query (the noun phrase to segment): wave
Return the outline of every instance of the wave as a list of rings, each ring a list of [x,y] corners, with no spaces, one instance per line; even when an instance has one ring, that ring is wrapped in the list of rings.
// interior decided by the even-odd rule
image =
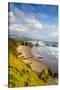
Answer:
[[[58,58],[58,43],[56,42],[49,42],[37,41],[39,42],[35,41],[31,41],[33,44],[34,46],[37,42],[39,45],[39,47],[34,47],[37,48],[36,51],[36,52],[38,55],[41,54],[46,53],[44,54],[49,55],[53,57]],[[41,46],[41,47],[40,48],[40,46]]]
[[[46,46],[45,45],[44,49],[47,54],[54,57],[58,58],[58,47]]]

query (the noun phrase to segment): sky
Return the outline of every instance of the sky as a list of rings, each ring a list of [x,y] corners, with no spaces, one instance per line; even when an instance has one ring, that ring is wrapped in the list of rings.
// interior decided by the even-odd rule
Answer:
[[[9,3],[8,6],[8,21],[9,29],[9,33],[11,36],[15,36],[20,38],[21,37],[25,37],[33,39],[48,41],[57,41],[58,39],[58,6],[54,5],[37,4],[32,4],[16,3]]]

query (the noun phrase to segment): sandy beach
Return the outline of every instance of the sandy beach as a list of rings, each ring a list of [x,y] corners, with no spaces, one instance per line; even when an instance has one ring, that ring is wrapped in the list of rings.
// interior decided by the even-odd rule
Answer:
[[[18,45],[17,51],[22,54],[17,57],[21,57],[27,60],[31,66],[33,70],[35,70],[37,72],[41,72],[45,69],[47,68],[41,61],[43,60],[40,61],[37,57],[33,56],[33,54],[31,52],[30,47],[26,46],[24,46],[20,45],[19,47]]]
[[[21,54],[18,56],[20,59],[21,57],[24,62],[28,62],[30,65],[32,69],[33,70],[37,72],[38,73],[40,73],[44,70],[48,70],[48,66],[43,63],[42,60],[43,62],[43,56],[42,58],[41,54],[39,58],[33,55],[31,51],[31,48],[27,46],[24,46],[20,45],[19,47],[18,45],[17,51]],[[48,84],[53,84],[54,83],[55,85],[58,81],[58,79],[56,78],[50,77],[49,75]],[[53,69],[52,72],[54,73]]]
[[[51,62],[51,60],[49,60],[49,58],[46,59],[45,62],[43,56],[45,54],[42,55],[39,54],[39,57],[37,54],[37,56],[33,54],[33,53],[37,52],[36,51],[32,53],[31,49],[31,48],[27,46],[20,45],[16,48],[19,54],[19,56],[18,57],[23,59],[25,61],[23,62],[28,62],[32,68],[34,70],[39,73],[43,71],[44,69],[48,69],[50,66],[51,71],[55,73],[57,72],[55,67],[55,69],[54,70],[55,65],[53,68],[53,64],[55,63],[53,63],[50,65],[46,63],[50,62],[49,63]],[[48,56],[44,56],[45,57],[46,57]],[[47,60],[48,59],[48,62]],[[52,61],[52,62],[53,62],[54,61]]]

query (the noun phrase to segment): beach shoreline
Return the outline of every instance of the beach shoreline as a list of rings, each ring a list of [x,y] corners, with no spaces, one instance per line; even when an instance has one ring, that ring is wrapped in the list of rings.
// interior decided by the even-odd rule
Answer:
[[[32,53],[34,56],[38,57],[40,61],[45,64],[48,68],[50,68],[52,71],[54,71],[55,73],[58,73],[58,58],[56,58],[56,56],[54,55],[53,52],[50,51],[50,48],[49,49],[50,52],[47,51],[47,49],[48,47],[45,46],[44,47],[35,47],[35,46],[31,50]],[[40,57],[42,57],[42,59],[40,60]],[[45,47],[46,47],[46,48]],[[58,56],[57,57],[58,57]]]
[[[20,58],[20,56],[25,59],[27,59],[27,61],[29,61],[30,66],[31,64],[32,69],[36,71],[37,72],[41,72],[42,70],[48,68],[41,62],[42,60],[40,62],[39,58],[36,57],[32,54],[31,49],[30,47],[26,46],[24,46],[20,45],[19,47],[18,45],[17,51],[23,55],[19,55],[18,57]],[[42,59],[42,58],[41,57],[41,59]]]
[[[58,73],[55,72],[49,68],[48,67],[44,62],[43,64],[43,58],[40,54],[40,57],[37,57],[32,54],[31,49],[31,48],[27,46],[21,46],[23,45],[18,46],[17,50],[20,54],[21,52],[23,57],[21,57],[25,59],[23,60],[25,64],[27,61],[30,65],[32,69],[33,70],[39,74],[41,74],[44,70],[47,71],[49,72],[47,73],[52,72],[50,73],[54,76],[51,77],[50,75],[48,80],[47,78],[48,83],[51,84],[57,84],[58,82]],[[21,58],[20,56],[19,58]]]
[[[56,72],[52,69],[48,67],[48,64],[47,66],[46,61],[44,64],[43,60],[43,56],[39,55],[38,57],[34,56],[32,52],[30,47],[28,46],[19,45],[17,49],[18,52],[21,53],[22,53],[22,59],[23,57],[25,62],[25,60],[28,61],[32,68],[34,70],[39,73],[40,72],[44,69],[48,69],[48,68],[54,73],[57,73],[58,75],[58,72]],[[20,58],[21,55],[17,56]]]

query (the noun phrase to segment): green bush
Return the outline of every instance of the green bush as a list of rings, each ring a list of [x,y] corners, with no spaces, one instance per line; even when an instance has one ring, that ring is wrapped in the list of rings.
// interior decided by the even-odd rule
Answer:
[[[31,65],[28,63],[27,62],[26,66],[31,69]]]

